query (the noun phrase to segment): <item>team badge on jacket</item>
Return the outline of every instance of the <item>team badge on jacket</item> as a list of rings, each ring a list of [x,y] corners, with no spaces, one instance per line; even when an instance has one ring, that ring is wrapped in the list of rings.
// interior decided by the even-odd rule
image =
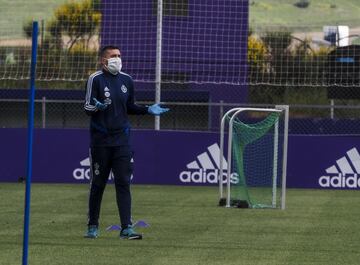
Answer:
[[[124,85],[122,85],[121,88],[122,92],[125,93],[127,92],[127,87]]]

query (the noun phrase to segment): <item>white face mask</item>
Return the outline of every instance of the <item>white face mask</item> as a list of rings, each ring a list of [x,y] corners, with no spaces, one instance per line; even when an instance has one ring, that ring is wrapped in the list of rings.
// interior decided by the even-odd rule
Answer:
[[[120,72],[122,67],[122,63],[121,58],[117,57],[113,58],[111,58],[107,59],[108,63],[105,67],[108,71],[114,75],[115,75],[119,72]]]

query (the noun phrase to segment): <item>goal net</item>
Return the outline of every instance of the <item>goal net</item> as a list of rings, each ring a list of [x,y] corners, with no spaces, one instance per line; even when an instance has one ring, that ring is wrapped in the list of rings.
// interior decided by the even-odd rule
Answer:
[[[29,65],[31,30],[31,21],[35,20],[39,21],[37,80],[44,81],[83,81],[98,68],[98,49],[102,46],[111,44],[121,46],[124,71],[130,74],[135,81],[151,83],[156,81],[155,68],[161,68],[161,83],[247,85],[260,87],[273,86],[292,87],[332,86],[356,87],[360,85],[359,70],[359,48],[354,44],[356,39],[346,36],[348,46],[340,55],[331,53],[339,48],[334,44],[316,43],[310,34],[314,27],[290,26],[286,28],[271,25],[255,27],[249,19],[253,3],[249,1],[230,0],[226,1],[150,0],[74,0],[70,1],[62,0],[54,1],[38,0],[36,6],[29,1],[13,1],[8,5],[3,6],[0,27],[0,80],[23,80],[29,78]],[[41,13],[37,6],[42,5]]]
[[[275,109],[243,108],[236,108],[229,111],[223,117],[221,128],[222,129],[220,142],[221,148],[221,156],[224,153],[225,123],[228,123],[227,168],[220,164],[220,176],[226,175],[225,181],[221,177],[219,182],[220,200],[219,204],[229,207],[250,208],[285,208],[286,170],[287,144],[288,112],[287,106],[279,106]],[[226,197],[224,197],[223,190],[224,182],[226,185]]]

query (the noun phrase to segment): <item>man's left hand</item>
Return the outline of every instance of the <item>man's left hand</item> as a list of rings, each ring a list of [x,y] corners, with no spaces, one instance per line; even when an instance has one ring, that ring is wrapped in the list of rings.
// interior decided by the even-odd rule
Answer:
[[[160,115],[170,110],[169,108],[163,108],[157,103],[155,104],[154,104],[148,107],[148,113],[152,114],[153,115]]]

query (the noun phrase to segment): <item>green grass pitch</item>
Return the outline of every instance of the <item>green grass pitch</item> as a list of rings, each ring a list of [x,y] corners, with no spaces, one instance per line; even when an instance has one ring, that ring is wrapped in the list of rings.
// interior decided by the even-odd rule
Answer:
[[[101,214],[100,237],[94,240],[82,238],[86,227],[87,195],[88,185],[33,184],[32,189],[29,256],[29,264],[138,264],[174,265],[181,264],[237,264],[255,265],[308,264],[360,264],[360,228],[360,200],[359,191],[289,189],[287,193],[287,207],[286,211],[265,209],[230,209],[217,207],[217,189],[213,187],[190,187],[134,185],[132,189],[133,193],[133,220],[143,219],[150,223],[151,227],[138,229],[144,234],[144,239],[140,241],[120,240],[117,231],[104,231],[107,226],[118,223],[114,189],[113,185],[108,185],[105,192]],[[23,227],[24,195],[25,185],[16,183],[0,183],[0,264],[5,265],[21,264]]]

